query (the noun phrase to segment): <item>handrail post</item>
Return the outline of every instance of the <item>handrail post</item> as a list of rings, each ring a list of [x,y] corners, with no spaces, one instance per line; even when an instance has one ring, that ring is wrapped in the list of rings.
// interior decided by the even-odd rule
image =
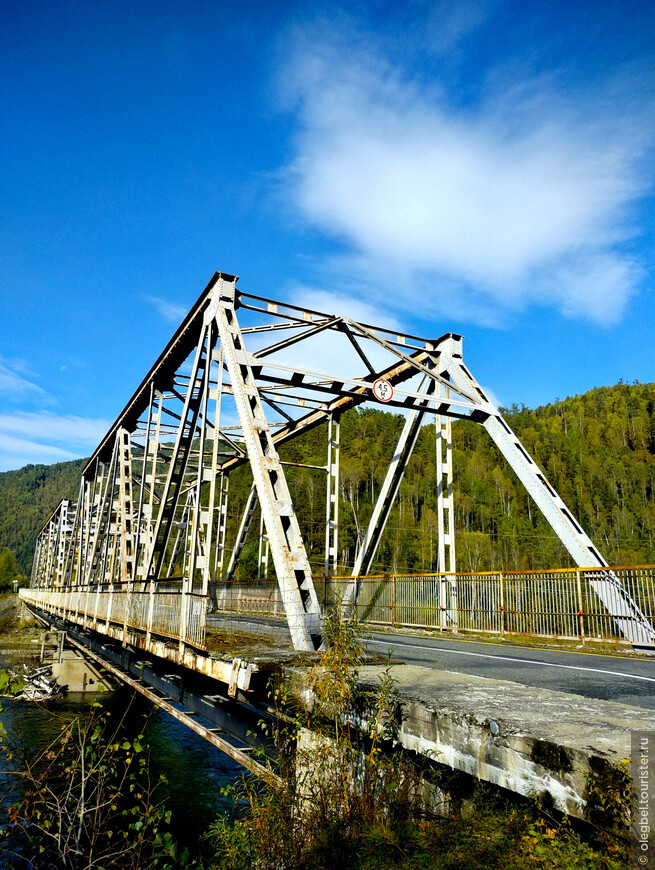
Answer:
[[[98,615],[100,604],[100,583],[96,584],[95,594],[93,595],[94,603],[93,610],[93,614],[91,624],[95,631],[98,627]],[[91,588],[90,583],[87,587],[87,600],[91,593]]]
[[[179,621],[178,638],[179,642],[178,647],[178,662],[183,664],[188,639],[190,635],[189,627],[190,612],[189,601],[191,581],[185,575],[183,578],[180,599],[180,606]]]
[[[155,591],[155,581],[152,577],[148,584],[148,606],[146,626],[146,649],[150,648],[154,615]]]
[[[88,586],[83,586],[78,582],[78,597],[79,595],[78,608],[83,594],[84,596],[84,604],[82,610],[82,623],[85,628],[93,624],[93,619],[90,610],[90,590]]]
[[[504,576],[502,571],[499,572],[500,596],[500,603],[499,607],[500,611],[500,634],[502,638],[505,634],[505,618],[504,595]]]
[[[578,609],[579,630],[580,640],[583,645],[585,642],[584,616],[583,603],[582,589],[581,580],[581,573],[578,567],[576,569],[576,581],[577,587]]]
[[[113,588],[114,583],[110,583],[109,587],[106,618],[105,625],[105,633],[109,634],[110,621],[111,617],[114,591]]]
[[[395,626],[396,618],[395,620],[396,597],[396,575],[392,575],[391,598],[391,625]]]
[[[459,626],[459,599],[458,576],[455,572],[450,575],[450,583],[451,599],[450,603],[451,617],[451,629],[452,633],[457,633]]]

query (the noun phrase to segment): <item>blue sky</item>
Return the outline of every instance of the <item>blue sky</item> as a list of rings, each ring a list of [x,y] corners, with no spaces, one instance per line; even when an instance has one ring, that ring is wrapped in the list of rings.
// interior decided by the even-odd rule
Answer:
[[[215,270],[237,273],[243,290],[398,327],[428,337],[451,331],[464,333],[465,362],[502,404],[538,405],[622,380],[652,382],[655,370],[653,315],[655,136],[655,5],[643,2],[372,2],[360,4],[221,2],[23,0],[4,4],[0,44],[1,143],[0,178],[0,470],[90,454]]]

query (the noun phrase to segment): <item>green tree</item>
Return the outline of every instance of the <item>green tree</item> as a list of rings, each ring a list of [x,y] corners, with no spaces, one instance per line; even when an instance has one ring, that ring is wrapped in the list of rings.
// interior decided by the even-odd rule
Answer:
[[[14,586],[14,581],[19,579],[19,574],[14,557],[13,553],[10,549],[5,547],[0,552],[0,592],[12,591]]]

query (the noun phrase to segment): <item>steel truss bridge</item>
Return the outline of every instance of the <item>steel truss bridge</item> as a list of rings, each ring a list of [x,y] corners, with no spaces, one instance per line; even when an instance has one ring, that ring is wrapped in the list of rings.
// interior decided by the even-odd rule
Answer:
[[[322,648],[321,603],[279,450],[284,443],[320,425],[327,428],[324,572],[321,583],[338,572],[340,418],[344,412],[372,401],[405,414],[405,422],[357,556],[351,579],[339,584],[343,609],[356,607],[422,423],[433,418],[436,424],[438,571],[456,577],[451,420],[468,419],[484,427],[559,537],[620,633],[632,643],[653,645],[655,632],[641,605],[611,569],[464,363],[461,336],[451,333],[429,340],[239,291],[235,275],[216,273],[83,469],[77,502],[63,501],[39,534],[30,588],[21,592],[26,602],[68,621],[235,685],[241,678],[205,653],[206,613],[217,584],[233,583],[258,504],[260,509],[260,562],[272,558],[280,600],[295,649],[310,652]],[[234,542],[225,540],[230,473],[247,463],[254,479]],[[454,581],[442,619],[447,621],[457,607]]]

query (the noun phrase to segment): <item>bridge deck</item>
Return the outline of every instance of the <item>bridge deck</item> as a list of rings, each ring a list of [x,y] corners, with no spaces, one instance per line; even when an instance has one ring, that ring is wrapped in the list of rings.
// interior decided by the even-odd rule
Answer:
[[[20,598],[36,613],[120,642],[123,646],[181,666],[227,685],[232,696],[238,691],[249,692],[254,676],[264,677],[284,661],[298,661],[298,654],[289,643],[279,642],[274,646],[253,638],[247,643],[243,637],[238,643],[218,643],[214,634],[206,632],[206,600],[203,604],[201,632],[202,643],[195,645],[179,640],[179,629],[172,625],[170,632],[149,630],[147,624],[139,619],[140,596],[126,593],[102,593],[103,597],[114,599],[98,606],[99,595],[84,596],[83,593],[33,589],[21,589]]]

